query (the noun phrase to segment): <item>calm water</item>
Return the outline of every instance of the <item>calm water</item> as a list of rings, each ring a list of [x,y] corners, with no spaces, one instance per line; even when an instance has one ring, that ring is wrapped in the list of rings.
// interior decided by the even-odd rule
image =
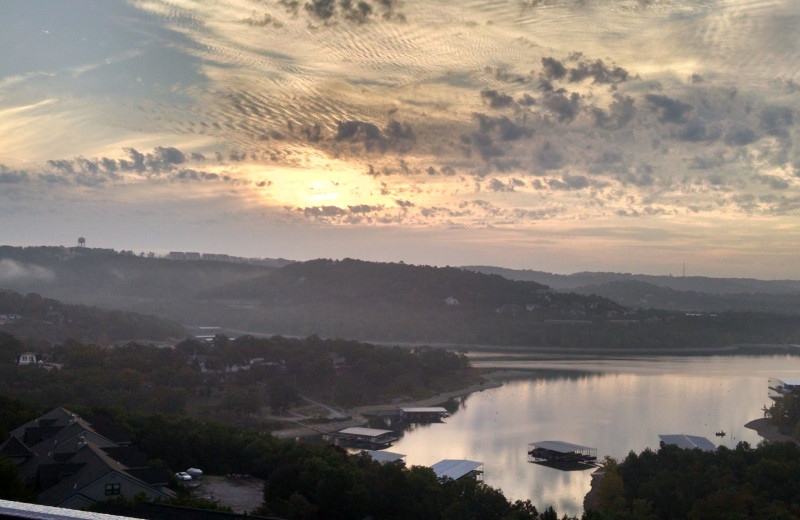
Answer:
[[[583,496],[589,489],[591,470],[566,472],[526,462],[527,443],[545,440],[561,440],[598,448],[598,458],[609,455],[621,460],[629,452],[658,447],[658,434],[683,433],[704,436],[716,444],[731,446],[743,440],[756,445],[761,439],[742,425],[763,415],[762,407],[770,403],[767,393],[767,380],[771,377],[800,377],[800,357],[783,355],[768,356],[663,357],[567,361],[533,361],[522,356],[485,356],[473,358],[474,366],[511,368],[532,370],[525,378],[509,381],[501,387],[472,394],[456,403],[457,409],[445,423],[417,426],[409,431],[389,450],[405,454],[408,465],[429,465],[446,458],[479,460],[485,463],[484,482],[501,489],[511,499],[530,499],[541,510],[552,504],[560,514],[581,515]],[[722,440],[713,434],[722,430],[728,434]]]

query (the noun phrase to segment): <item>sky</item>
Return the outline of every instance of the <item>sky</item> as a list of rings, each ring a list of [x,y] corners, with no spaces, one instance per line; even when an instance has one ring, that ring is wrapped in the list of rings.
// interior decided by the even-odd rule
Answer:
[[[0,243],[14,245],[75,245],[81,235],[89,246],[151,252],[190,251],[288,259],[351,258],[435,265],[490,265],[555,272],[608,271],[661,274],[690,275],[800,279],[800,132],[800,4],[792,0],[69,0],[6,0],[0,8]]]

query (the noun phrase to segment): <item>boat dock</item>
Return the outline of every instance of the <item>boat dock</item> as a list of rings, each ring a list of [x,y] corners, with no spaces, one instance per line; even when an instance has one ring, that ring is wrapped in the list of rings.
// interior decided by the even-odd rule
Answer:
[[[556,466],[560,464],[571,465],[577,464],[589,467],[595,465],[597,457],[597,450],[593,448],[561,441],[554,441],[551,440],[532,443],[528,445],[528,461],[534,463],[544,463]]]

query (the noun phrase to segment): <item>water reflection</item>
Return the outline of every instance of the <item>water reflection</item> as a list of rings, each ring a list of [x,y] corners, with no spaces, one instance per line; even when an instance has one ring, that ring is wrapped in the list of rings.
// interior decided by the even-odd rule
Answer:
[[[446,407],[452,415],[444,423],[402,426],[404,435],[391,450],[406,454],[408,465],[429,465],[446,458],[479,460],[485,463],[485,482],[501,489],[511,499],[531,499],[540,510],[551,504],[561,514],[581,515],[583,497],[590,487],[590,471],[564,471],[527,462],[526,451],[528,443],[545,440],[560,440],[597,448],[599,458],[608,455],[621,459],[629,452],[658,447],[658,434],[683,433],[704,436],[716,444],[734,445],[742,440],[755,444],[761,440],[754,432],[743,427],[745,423],[763,415],[762,406],[770,404],[767,395],[767,381],[772,376],[800,376],[800,357],[780,356],[732,356],[669,358],[631,358],[540,361],[517,357],[474,360],[476,365],[531,370],[524,378],[509,381],[501,387],[482,391],[451,402]],[[713,434],[721,429],[729,434],[722,440]]]

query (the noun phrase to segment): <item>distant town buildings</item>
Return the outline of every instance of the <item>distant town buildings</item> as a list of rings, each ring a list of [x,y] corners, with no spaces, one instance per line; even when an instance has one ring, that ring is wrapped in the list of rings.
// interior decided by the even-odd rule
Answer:
[[[180,261],[211,261],[231,263],[258,265],[274,267],[280,267],[291,263],[291,261],[283,259],[255,258],[251,258],[235,256],[224,254],[219,254],[192,252],[185,252],[171,251],[165,258],[169,260]]]

